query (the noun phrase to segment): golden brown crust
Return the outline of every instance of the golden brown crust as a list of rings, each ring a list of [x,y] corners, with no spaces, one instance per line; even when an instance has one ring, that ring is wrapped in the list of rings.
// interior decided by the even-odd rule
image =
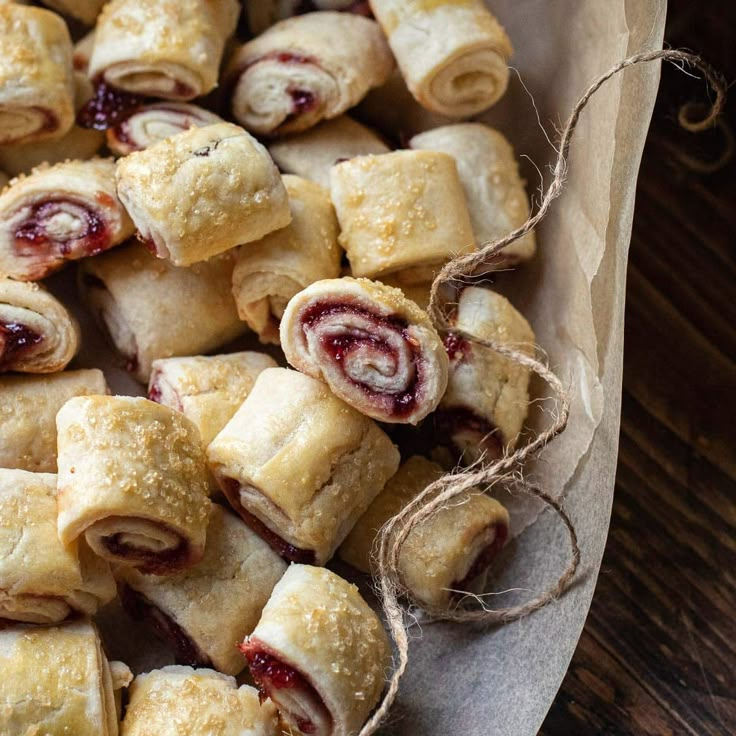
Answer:
[[[57,416],[59,458],[58,532],[61,540],[67,544],[83,535],[94,551],[104,558],[150,571],[174,571],[197,563],[202,557],[209,514],[208,483],[201,440],[195,426],[180,413],[142,398],[95,396],[73,398],[64,405]]]

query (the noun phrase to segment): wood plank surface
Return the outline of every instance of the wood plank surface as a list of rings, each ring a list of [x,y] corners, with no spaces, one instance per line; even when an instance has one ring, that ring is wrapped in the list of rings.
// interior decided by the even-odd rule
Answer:
[[[641,172],[628,277],[623,411],[617,484],[610,535],[591,612],[570,669],[541,733],[545,736],[608,734],[614,736],[665,735],[720,736],[736,734],[736,307],[736,164],[732,161],[715,172],[703,173],[682,162],[683,155],[707,162],[717,161],[726,144],[723,129],[698,137],[678,129],[675,119],[680,105],[703,94],[703,84],[666,67]],[[666,37],[671,46],[695,49],[721,69],[729,81],[736,79],[736,1],[714,0],[703,3],[671,0]],[[730,101],[722,125],[736,132],[736,102]]]

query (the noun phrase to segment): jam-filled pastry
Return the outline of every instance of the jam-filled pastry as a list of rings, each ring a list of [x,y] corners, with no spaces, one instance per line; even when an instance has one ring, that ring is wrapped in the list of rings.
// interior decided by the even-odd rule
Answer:
[[[400,281],[394,276],[384,276],[379,280],[388,286],[400,289],[406,297],[416,303],[422,309],[426,311],[430,302],[431,288],[431,282],[417,283],[407,284]]]
[[[10,371],[29,373],[51,373],[63,370],[76,353],[79,346],[79,330],[76,320],[55,297],[37,284],[19,282],[0,277],[0,373]]]
[[[454,448],[466,462],[473,462],[483,456],[488,459],[498,458],[505,449],[514,449],[528,412],[530,369],[492,350],[450,334],[445,341],[450,361],[450,376],[446,393],[435,416],[438,440]],[[467,287],[460,296],[450,325],[478,338],[503,343],[533,356],[535,336],[527,320],[502,296],[485,288]]]
[[[233,293],[240,316],[264,343],[279,344],[279,325],[288,301],[296,294],[310,284],[323,279],[339,277],[342,250],[338,243],[339,226],[328,190],[318,184],[296,176],[285,175],[283,179],[288,193],[292,219],[288,226],[272,233],[256,243],[247,244],[238,250],[233,275]]]
[[[335,395],[362,413],[383,422],[416,424],[436,408],[445,391],[448,378],[448,359],[441,339],[426,313],[397,289],[366,279],[346,278],[316,282],[290,300],[281,322],[281,344],[288,362],[300,371],[326,382]]]
[[[55,474],[26,472],[22,470],[0,469],[0,626],[8,621],[42,624],[54,624],[78,615],[93,615],[99,606],[111,601],[116,595],[115,582],[107,562],[94,555],[82,539],[67,546],[60,541],[56,532],[57,506],[57,479]]]
[[[285,572],[286,564],[270,546],[238,518],[218,505],[212,505],[204,556],[194,567],[171,575],[147,575],[133,568],[121,566],[114,573],[120,584],[123,604],[135,618],[148,620],[155,631],[174,652],[178,663],[211,668],[236,676],[246,665],[237,648],[238,644],[253,631],[275,585]]]
[[[393,53],[410,90],[418,102],[433,112],[455,117],[470,117],[495,104],[505,94],[510,76],[508,62],[513,52],[512,44],[503,28],[481,0],[434,0],[428,3],[424,0],[370,0],[370,5],[376,18],[386,34]]]
[[[357,588],[327,569],[303,565],[292,565],[276,587],[253,634],[245,640],[241,648],[248,661],[251,675],[262,693],[273,701],[294,736],[350,736],[357,733],[377,703],[383,687],[390,656],[390,648],[380,620],[361,596]]]
[[[434,515],[413,529],[407,537],[399,557],[399,575],[417,603],[434,608],[446,607],[460,593],[468,590],[471,584],[491,563],[503,547],[508,535],[509,517],[502,504],[477,490],[456,497]],[[371,572],[373,546],[378,533],[385,523],[444,473],[440,466],[420,456],[413,456],[405,462],[357,523],[339,549],[339,556],[362,572]]]
[[[74,397],[62,407],[57,416],[58,448],[58,534],[64,545],[83,537],[95,553],[113,562],[135,566],[144,571],[165,574],[194,565],[202,558],[210,507],[204,451],[197,428],[184,415],[146,399],[120,396]]]
[[[287,193],[277,168],[264,147],[241,127],[228,123],[220,123],[200,128],[192,128],[172,138],[163,140],[144,150],[135,152],[118,161],[116,175],[118,193],[139,232],[139,237],[156,256],[168,259],[177,266],[187,266],[207,259],[241,244],[252,242],[289,224],[291,218]]]
[[[233,508],[287,560],[323,565],[398,467],[399,453],[387,436],[376,424],[335,397],[325,384],[295,371],[272,367],[261,373],[245,402],[207,449],[210,467]]]
[[[268,700],[260,703],[257,690],[247,685],[238,686],[234,678],[209,669],[195,669],[173,665],[139,675],[133,680],[128,693],[129,699],[124,719],[120,725],[120,736],[236,736],[281,736],[276,709]]]
[[[104,143],[105,137],[103,132],[80,127],[75,124],[60,138],[47,139],[25,144],[13,144],[0,147],[0,166],[12,176],[27,173],[44,163],[51,165],[72,159],[79,160],[87,160],[95,157]],[[93,95],[93,87],[86,74],[75,71],[74,77],[75,89],[75,106],[78,111]]]
[[[0,145],[16,144],[57,137],[67,132],[74,122],[74,86],[72,72],[72,42],[65,22],[56,14],[48,10],[11,3],[0,5]]]
[[[217,85],[219,68],[226,42],[234,32],[240,10],[238,0],[180,0],[164,2],[157,0],[112,0],[104,8],[97,20],[94,45],[89,66],[89,77],[101,85],[143,96],[186,101],[205,95]]]
[[[58,270],[68,261],[98,254],[122,242],[133,234],[134,227],[116,192],[113,161],[109,159],[95,159],[88,161],[68,161],[51,166],[41,165],[28,176],[15,178],[0,196],[0,274],[22,281],[38,281]]]
[[[57,469],[57,443],[56,416],[60,408],[74,396],[108,394],[108,388],[102,370],[90,369],[35,376],[0,376],[0,468],[16,468],[36,472],[55,473]]]
[[[370,89],[384,83],[394,66],[390,50],[380,29],[374,21],[356,15],[332,12],[321,12],[290,18],[280,22],[238,49],[231,60],[225,76],[232,88],[231,109],[234,116],[244,127],[260,135],[273,136],[302,131],[325,119],[336,117],[358,103]]]
[[[176,267],[169,261],[157,259],[139,244],[133,243],[120,249],[82,263],[79,280],[83,296],[96,319],[126,363],[127,369],[142,383],[148,383],[153,361],[161,358],[196,355],[214,350],[241,335],[248,328],[239,318],[231,290],[233,259],[228,253],[187,268]]]
[[[454,160],[448,154],[430,151],[397,151],[389,154],[362,156],[338,164],[331,169],[331,192],[341,229],[340,241],[347,253],[353,276],[375,278],[392,273],[405,284],[430,281],[443,264],[454,257],[475,251],[475,241],[463,190]]]
[[[118,725],[111,669],[102,647],[98,633],[89,621],[83,620],[50,627],[34,627],[18,626],[0,630],[0,733],[9,736],[51,735],[98,736],[118,736]]]
[[[316,11],[335,11],[355,13],[369,17],[371,13],[367,0],[257,0],[246,3],[249,30],[254,35],[260,34],[276,22],[293,16]]]
[[[269,152],[281,171],[299,176],[316,182],[325,187],[330,188],[330,171],[333,165],[344,160],[363,155],[388,153],[390,149],[376,133],[344,114],[333,120],[326,121],[308,130],[268,144]]]
[[[107,0],[43,0],[43,3],[49,7],[59,12],[72,17],[87,25],[93,25]]]
[[[465,193],[475,238],[478,244],[493,241],[510,233],[524,224],[529,217],[530,205],[524,182],[519,173],[519,165],[510,142],[499,132],[481,123],[462,123],[440,127],[414,136],[409,143],[410,148],[441,151],[454,157]],[[532,259],[536,251],[535,234],[533,230],[507,247],[497,256],[496,261],[507,267]]]
[[[276,367],[276,362],[268,355],[256,352],[240,352],[221,355],[167,358],[154,361],[148,388],[148,398],[183,413],[198,427],[204,446],[208,445],[234,415],[252,389],[259,374],[267,368]]]
[[[118,156],[124,156],[135,151],[143,150],[160,141],[169,138],[193,127],[204,127],[223,122],[219,116],[203,108],[190,103],[165,101],[147,104],[134,111],[128,116],[106,131],[107,147]]]

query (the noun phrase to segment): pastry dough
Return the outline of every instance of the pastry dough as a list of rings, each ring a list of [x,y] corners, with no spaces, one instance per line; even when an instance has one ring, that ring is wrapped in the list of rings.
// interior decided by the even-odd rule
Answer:
[[[73,65],[75,72],[80,73],[89,81],[88,73],[89,63],[94,46],[95,36],[95,31],[93,29],[85,35],[74,45],[73,54]],[[76,78],[80,74],[75,74]]]
[[[430,518],[409,533],[400,554],[399,570],[402,581],[416,601],[422,605],[437,608],[446,607],[482,573],[501,550],[508,536],[509,516],[502,504],[477,490],[460,495]],[[340,557],[363,572],[371,572],[373,546],[379,531],[389,519],[397,514],[420,493],[444,473],[440,466],[420,456],[413,456],[405,462],[357,523],[340,548]]]
[[[75,260],[100,253],[122,242],[133,234],[134,228],[116,193],[113,161],[108,159],[96,159],[89,161],[67,161],[51,167],[40,166],[28,176],[15,179],[0,195],[0,273],[19,280],[30,281],[39,280],[60,269],[67,260]]]
[[[475,238],[478,243],[488,243],[506,235],[523,225],[529,217],[530,206],[524,183],[519,174],[519,166],[510,143],[501,133],[481,123],[463,123],[441,127],[419,134],[411,139],[409,146],[414,149],[426,149],[444,152],[454,157],[465,194]],[[533,231],[502,250],[493,265],[508,267],[531,259],[536,251],[535,235]]]
[[[335,11],[352,12],[370,17],[370,11],[367,0],[250,0],[246,5],[248,20],[248,27],[253,35],[259,35],[276,22],[297,15],[315,11]]]
[[[43,3],[49,7],[59,12],[70,16],[78,20],[87,25],[93,25],[107,0],[43,0]]]
[[[219,116],[205,109],[189,103],[165,102],[147,104],[135,111],[106,132],[108,146],[113,153],[119,156],[124,156],[135,151],[143,150],[160,141],[169,138],[193,127],[204,127],[223,122]]]
[[[19,470],[0,469],[0,626],[4,620],[43,624],[58,623],[74,615],[96,613],[97,607],[115,598],[116,588],[108,563],[95,556],[83,541],[69,545],[62,544],[56,533],[57,504],[56,499],[56,475]]]
[[[145,96],[177,100],[189,100],[206,94],[217,86],[218,72],[226,41],[234,32],[240,10],[238,0],[113,0],[105,6],[97,21],[95,41],[89,68],[90,77],[114,88]]]
[[[87,620],[47,628],[12,627],[0,630],[0,732],[6,736],[56,735],[91,736],[118,736],[118,727],[110,668],[96,630]]]
[[[0,145],[24,143],[62,135],[70,129],[74,121],[74,89],[72,71],[72,44],[66,24],[58,15],[47,10],[15,4],[0,4]]]
[[[285,572],[286,564],[270,546],[240,520],[219,506],[213,505],[209,522],[204,556],[200,562],[187,570],[168,576],[147,575],[128,567],[119,567],[115,574],[123,586],[122,599],[135,618],[148,618],[156,631],[174,650],[178,662],[195,666],[211,667],[231,675],[237,675],[246,664],[237,647],[246,635],[252,633],[275,585]]]
[[[254,138],[236,125],[222,123],[200,128],[192,128],[172,138],[161,141],[147,149],[130,154],[118,162],[116,174],[118,193],[138,229],[141,238],[158,257],[170,259],[175,265],[184,266],[203,261],[238,245],[258,240],[271,231],[287,226],[291,220],[287,193],[278,171],[265,148]]]
[[[229,253],[188,268],[175,267],[168,261],[156,259],[139,244],[132,244],[108,254],[83,262],[80,274],[80,283],[83,295],[101,327],[105,330],[117,351],[126,359],[128,368],[139,381],[147,384],[153,360],[167,357],[194,355],[216,349],[241,335],[248,327],[239,320],[231,289],[233,259]]]
[[[75,355],[79,346],[79,330],[76,320],[54,296],[38,285],[14,281],[0,277],[0,372],[11,371],[31,373],[50,373],[62,370]]]
[[[57,444],[56,414],[66,401],[76,396],[107,394],[108,389],[103,372],[95,368],[40,376],[0,376],[0,468],[17,468],[35,472],[56,473]]]
[[[383,422],[416,424],[436,408],[447,387],[448,362],[442,341],[426,313],[397,289],[364,279],[343,278],[317,282],[296,295],[288,304],[281,323],[281,344],[288,362],[300,371],[327,382],[334,394],[364,414]]]
[[[443,264],[454,257],[475,251],[475,241],[462,187],[454,160],[448,154],[426,151],[398,151],[390,154],[358,157],[334,166],[331,172],[331,192],[341,229],[340,241],[347,253],[353,276],[372,278],[394,273],[405,283],[431,281]]]
[[[231,59],[226,76],[232,86],[231,108],[234,117],[248,129],[260,135],[273,136],[305,130],[322,120],[336,117],[358,103],[370,89],[384,83],[394,66],[393,58],[379,27],[374,21],[351,14],[321,11],[281,21],[261,35],[240,47]]]
[[[228,422],[251,391],[257,377],[266,368],[276,367],[276,362],[268,355],[255,352],[242,352],[208,357],[201,356],[161,359],[153,362],[148,394],[149,399],[181,412],[197,426],[205,446],[209,444]]]
[[[481,0],[369,0],[375,16],[388,38],[390,46],[410,90],[419,103],[431,111],[454,117],[468,117],[481,112],[496,103],[506,91],[509,79],[508,61],[514,49],[503,28]]]
[[[327,569],[293,564],[275,588],[256,629],[243,645],[252,676],[262,692],[270,697],[295,736],[352,736],[358,732],[379,699],[390,658],[390,648],[380,620],[360,595],[357,588]]]
[[[306,131],[272,143],[268,146],[269,152],[281,171],[311,180],[329,189],[330,185],[330,169],[338,162],[358,156],[388,153],[390,149],[374,132],[344,114],[333,120],[326,121]]]
[[[129,690],[129,701],[120,732],[121,736],[216,736],[281,736],[275,707],[269,702],[260,703],[257,690],[247,685],[238,687],[233,678],[208,669],[194,669],[180,666],[168,666],[136,677]]]
[[[262,343],[279,343],[279,323],[289,300],[302,289],[315,281],[337,277],[340,273],[341,248],[338,243],[339,228],[328,190],[313,182],[295,176],[285,175],[284,180],[289,198],[292,221],[287,227],[272,233],[256,243],[249,244],[239,249],[233,276],[233,292],[240,316],[259,337]]]
[[[16,176],[22,173],[29,173],[36,167],[45,163],[52,165],[69,160],[87,160],[93,158],[103,145],[105,139],[104,132],[83,128],[75,124],[60,138],[48,139],[27,144],[13,144],[0,147],[0,166],[12,176]],[[78,111],[93,95],[93,87],[86,74],[75,71],[74,77],[75,85],[75,106]]]
[[[210,445],[207,451],[210,467],[234,509],[286,559],[319,564],[325,563],[398,466],[399,454],[385,433],[374,423],[336,398],[323,383],[294,371],[273,367],[261,373],[248,397],[236,414]]]
[[[447,390],[435,417],[438,438],[454,447],[466,462],[474,462],[483,455],[488,459],[499,458],[504,449],[514,449],[528,412],[530,370],[491,350],[451,335],[444,341],[450,358],[450,376]],[[487,289],[469,286],[460,295],[456,312],[450,324],[480,339],[501,341],[533,356],[535,336],[528,322],[504,297]]]
[[[58,446],[58,533],[65,545],[83,536],[94,552],[105,559],[135,566],[146,572],[169,573],[195,564],[202,558],[210,506],[204,453],[197,428],[180,413],[142,398],[93,396],[73,398],[62,407],[57,416]]]

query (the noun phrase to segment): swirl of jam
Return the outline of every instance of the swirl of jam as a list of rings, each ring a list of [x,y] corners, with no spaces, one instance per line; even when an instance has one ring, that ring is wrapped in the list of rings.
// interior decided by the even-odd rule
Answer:
[[[0,323],[0,371],[11,370],[17,358],[39,346],[44,340],[44,336],[36,332],[25,325],[13,322]]]

